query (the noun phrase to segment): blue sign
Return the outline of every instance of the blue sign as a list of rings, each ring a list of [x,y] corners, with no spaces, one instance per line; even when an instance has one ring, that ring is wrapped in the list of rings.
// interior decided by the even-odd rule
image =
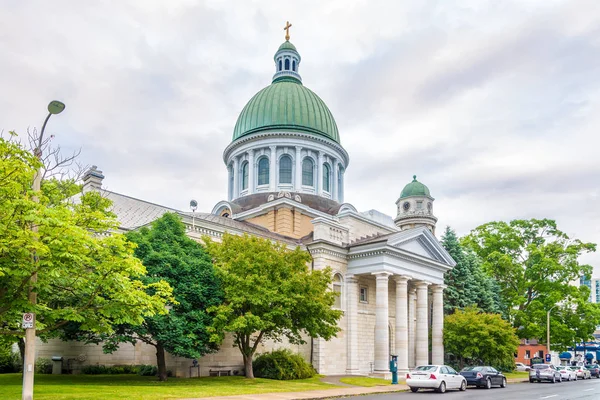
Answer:
[[[551,354],[546,354],[545,357],[545,361],[547,362],[551,362]]]

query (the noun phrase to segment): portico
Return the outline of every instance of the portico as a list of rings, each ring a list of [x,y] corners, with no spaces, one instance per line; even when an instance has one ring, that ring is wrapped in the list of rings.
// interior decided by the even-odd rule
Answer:
[[[406,372],[413,366],[427,364],[443,364],[444,359],[443,336],[443,274],[456,264],[427,228],[423,227],[358,242],[350,247],[348,254],[348,273],[346,280],[348,287],[347,310],[357,310],[362,297],[351,295],[368,289],[368,282],[375,280],[375,310],[373,354],[373,375],[389,375],[389,357],[391,353],[398,356],[398,372]],[[360,354],[366,352],[360,347],[370,347],[359,335],[360,318],[349,317],[347,329],[348,341],[348,363],[347,374],[357,370],[356,361]],[[431,354],[429,354],[429,328],[431,332]],[[429,310],[433,316],[429,322]]]

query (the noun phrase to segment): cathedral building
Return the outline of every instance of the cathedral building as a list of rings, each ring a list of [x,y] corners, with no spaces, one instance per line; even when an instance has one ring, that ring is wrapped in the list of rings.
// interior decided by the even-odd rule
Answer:
[[[252,97],[242,110],[235,125],[231,142],[223,151],[223,162],[228,174],[226,199],[216,204],[210,213],[183,212],[103,189],[103,173],[93,166],[84,176],[84,191],[97,190],[113,202],[113,209],[121,224],[121,231],[133,230],[148,224],[166,212],[178,212],[186,225],[189,236],[198,240],[205,234],[217,240],[225,233],[257,235],[284,243],[292,247],[300,246],[312,256],[312,268],[332,267],[333,290],[339,293],[335,306],[343,311],[339,334],[330,341],[315,339],[302,346],[267,343],[258,352],[286,346],[303,355],[320,374],[370,374],[382,376],[389,374],[389,355],[397,355],[399,371],[406,371],[412,366],[445,361],[442,335],[444,274],[456,264],[435,237],[434,199],[429,189],[415,177],[400,191],[395,218],[375,210],[360,212],[350,203],[345,202],[345,174],[350,165],[350,156],[344,148],[334,117],[324,101],[302,83],[300,72],[301,55],[287,37],[274,56],[275,71],[271,83]],[[44,357],[59,355],[72,362],[73,370],[85,364],[156,364],[155,350],[146,344],[126,345],[112,355],[103,355],[100,346],[53,341],[40,345],[38,355]],[[178,376],[187,376],[243,373],[243,361],[238,349],[227,339],[218,352],[199,359],[199,371],[189,369],[193,361],[174,357],[167,358],[168,367]]]

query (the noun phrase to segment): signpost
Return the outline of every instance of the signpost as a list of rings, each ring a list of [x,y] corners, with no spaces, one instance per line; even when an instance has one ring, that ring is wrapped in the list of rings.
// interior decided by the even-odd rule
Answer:
[[[551,354],[547,353],[545,356],[545,360],[547,363],[551,362]]]
[[[30,329],[34,327],[34,314],[32,313],[24,313],[22,319],[22,328],[25,329]]]

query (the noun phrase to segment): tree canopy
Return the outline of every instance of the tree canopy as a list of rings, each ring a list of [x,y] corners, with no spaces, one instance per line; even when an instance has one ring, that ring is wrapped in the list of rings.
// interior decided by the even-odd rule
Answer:
[[[467,364],[482,365],[490,365],[503,370],[510,371],[514,370],[514,355],[520,342],[514,329],[508,321],[503,320],[499,314],[485,313],[473,307],[468,307],[463,310],[458,310],[454,313],[445,317],[444,324],[444,341],[445,351],[452,357],[456,358],[461,369]]]
[[[309,270],[310,255],[299,248],[290,251],[285,245],[256,237],[225,234],[221,243],[216,243],[205,237],[207,247],[215,262],[215,266],[224,291],[224,303],[209,309],[215,316],[211,330],[211,340],[220,344],[227,332],[233,335],[234,343],[242,353],[247,378],[253,378],[252,358],[260,342],[265,339],[279,341],[285,338],[292,344],[305,343],[304,334],[310,337],[320,337],[327,340],[335,336],[339,330],[337,323],[342,314],[340,310],[332,309],[336,295],[331,288],[332,279],[330,267],[323,270]]]
[[[115,217],[109,210],[110,202],[95,191],[72,198],[73,194],[82,190],[71,180],[48,179],[42,182],[41,193],[33,193],[32,186],[35,171],[42,166],[41,162],[18,143],[0,137],[0,334],[5,340],[21,338],[25,333],[20,327],[22,312],[36,312],[37,334],[46,337],[73,320],[86,330],[97,332],[111,332],[113,325],[120,323],[140,324],[144,317],[165,313],[165,303],[171,299],[171,289],[167,282],[157,281],[146,284],[138,279],[146,273],[144,266],[133,254],[134,246],[123,235],[110,233],[118,227]],[[32,306],[27,297],[29,287],[37,293],[38,303]],[[38,275],[37,283],[31,282],[35,271]],[[35,224],[38,228],[37,234],[30,228]],[[38,262],[33,262],[34,254]]]
[[[121,325],[116,332],[105,344],[105,349],[109,351],[115,350],[120,341],[134,342],[140,340],[157,348],[158,379],[166,381],[167,375],[165,360],[165,350],[174,355],[189,358],[198,358],[217,349],[217,345],[209,340],[210,336],[206,328],[212,324],[212,317],[205,311],[209,307],[219,305],[222,299],[222,293],[210,258],[203,246],[186,235],[184,225],[176,214],[167,213],[152,223],[150,228],[144,228],[127,234],[128,239],[137,245],[135,254],[142,262],[148,271],[147,275],[140,278],[152,291],[150,284],[163,280],[169,283],[173,289],[174,302],[169,306],[170,310],[168,314],[151,316],[146,317],[141,325]]]
[[[596,245],[571,238],[565,233],[558,229],[555,221],[547,219],[532,219],[507,222],[491,222],[478,227],[463,239],[463,244],[473,250],[483,261],[483,268],[499,283],[502,296],[506,304],[508,317],[514,327],[519,329],[519,336],[527,338],[546,338],[546,312],[558,304],[558,309],[551,316],[561,315],[560,319],[553,319],[552,328],[553,338],[561,332],[565,335],[571,330],[570,344],[574,342],[577,336],[591,336],[593,329],[575,334],[575,330],[561,328],[560,323],[575,317],[576,312],[590,312],[584,316],[591,324],[600,325],[600,321],[592,308],[583,305],[589,295],[589,290],[569,283],[579,280],[581,276],[589,276],[593,270],[591,266],[579,263],[579,255],[596,250]],[[566,335],[562,340],[570,342]]]
[[[481,259],[475,254],[471,250],[463,248],[458,239],[455,232],[448,226],[440,242],[456,262],[456,266],[451,270],[445,274],[445,283],[447,287],[444,291],[444,308],[446,314],[450,314],[456,309],[463,309],[469,306],[475,306],[485,312],[498,313],[502,312],[504,308],[499,293],[499,287],[493,278],[489,276],[483,271]]]

